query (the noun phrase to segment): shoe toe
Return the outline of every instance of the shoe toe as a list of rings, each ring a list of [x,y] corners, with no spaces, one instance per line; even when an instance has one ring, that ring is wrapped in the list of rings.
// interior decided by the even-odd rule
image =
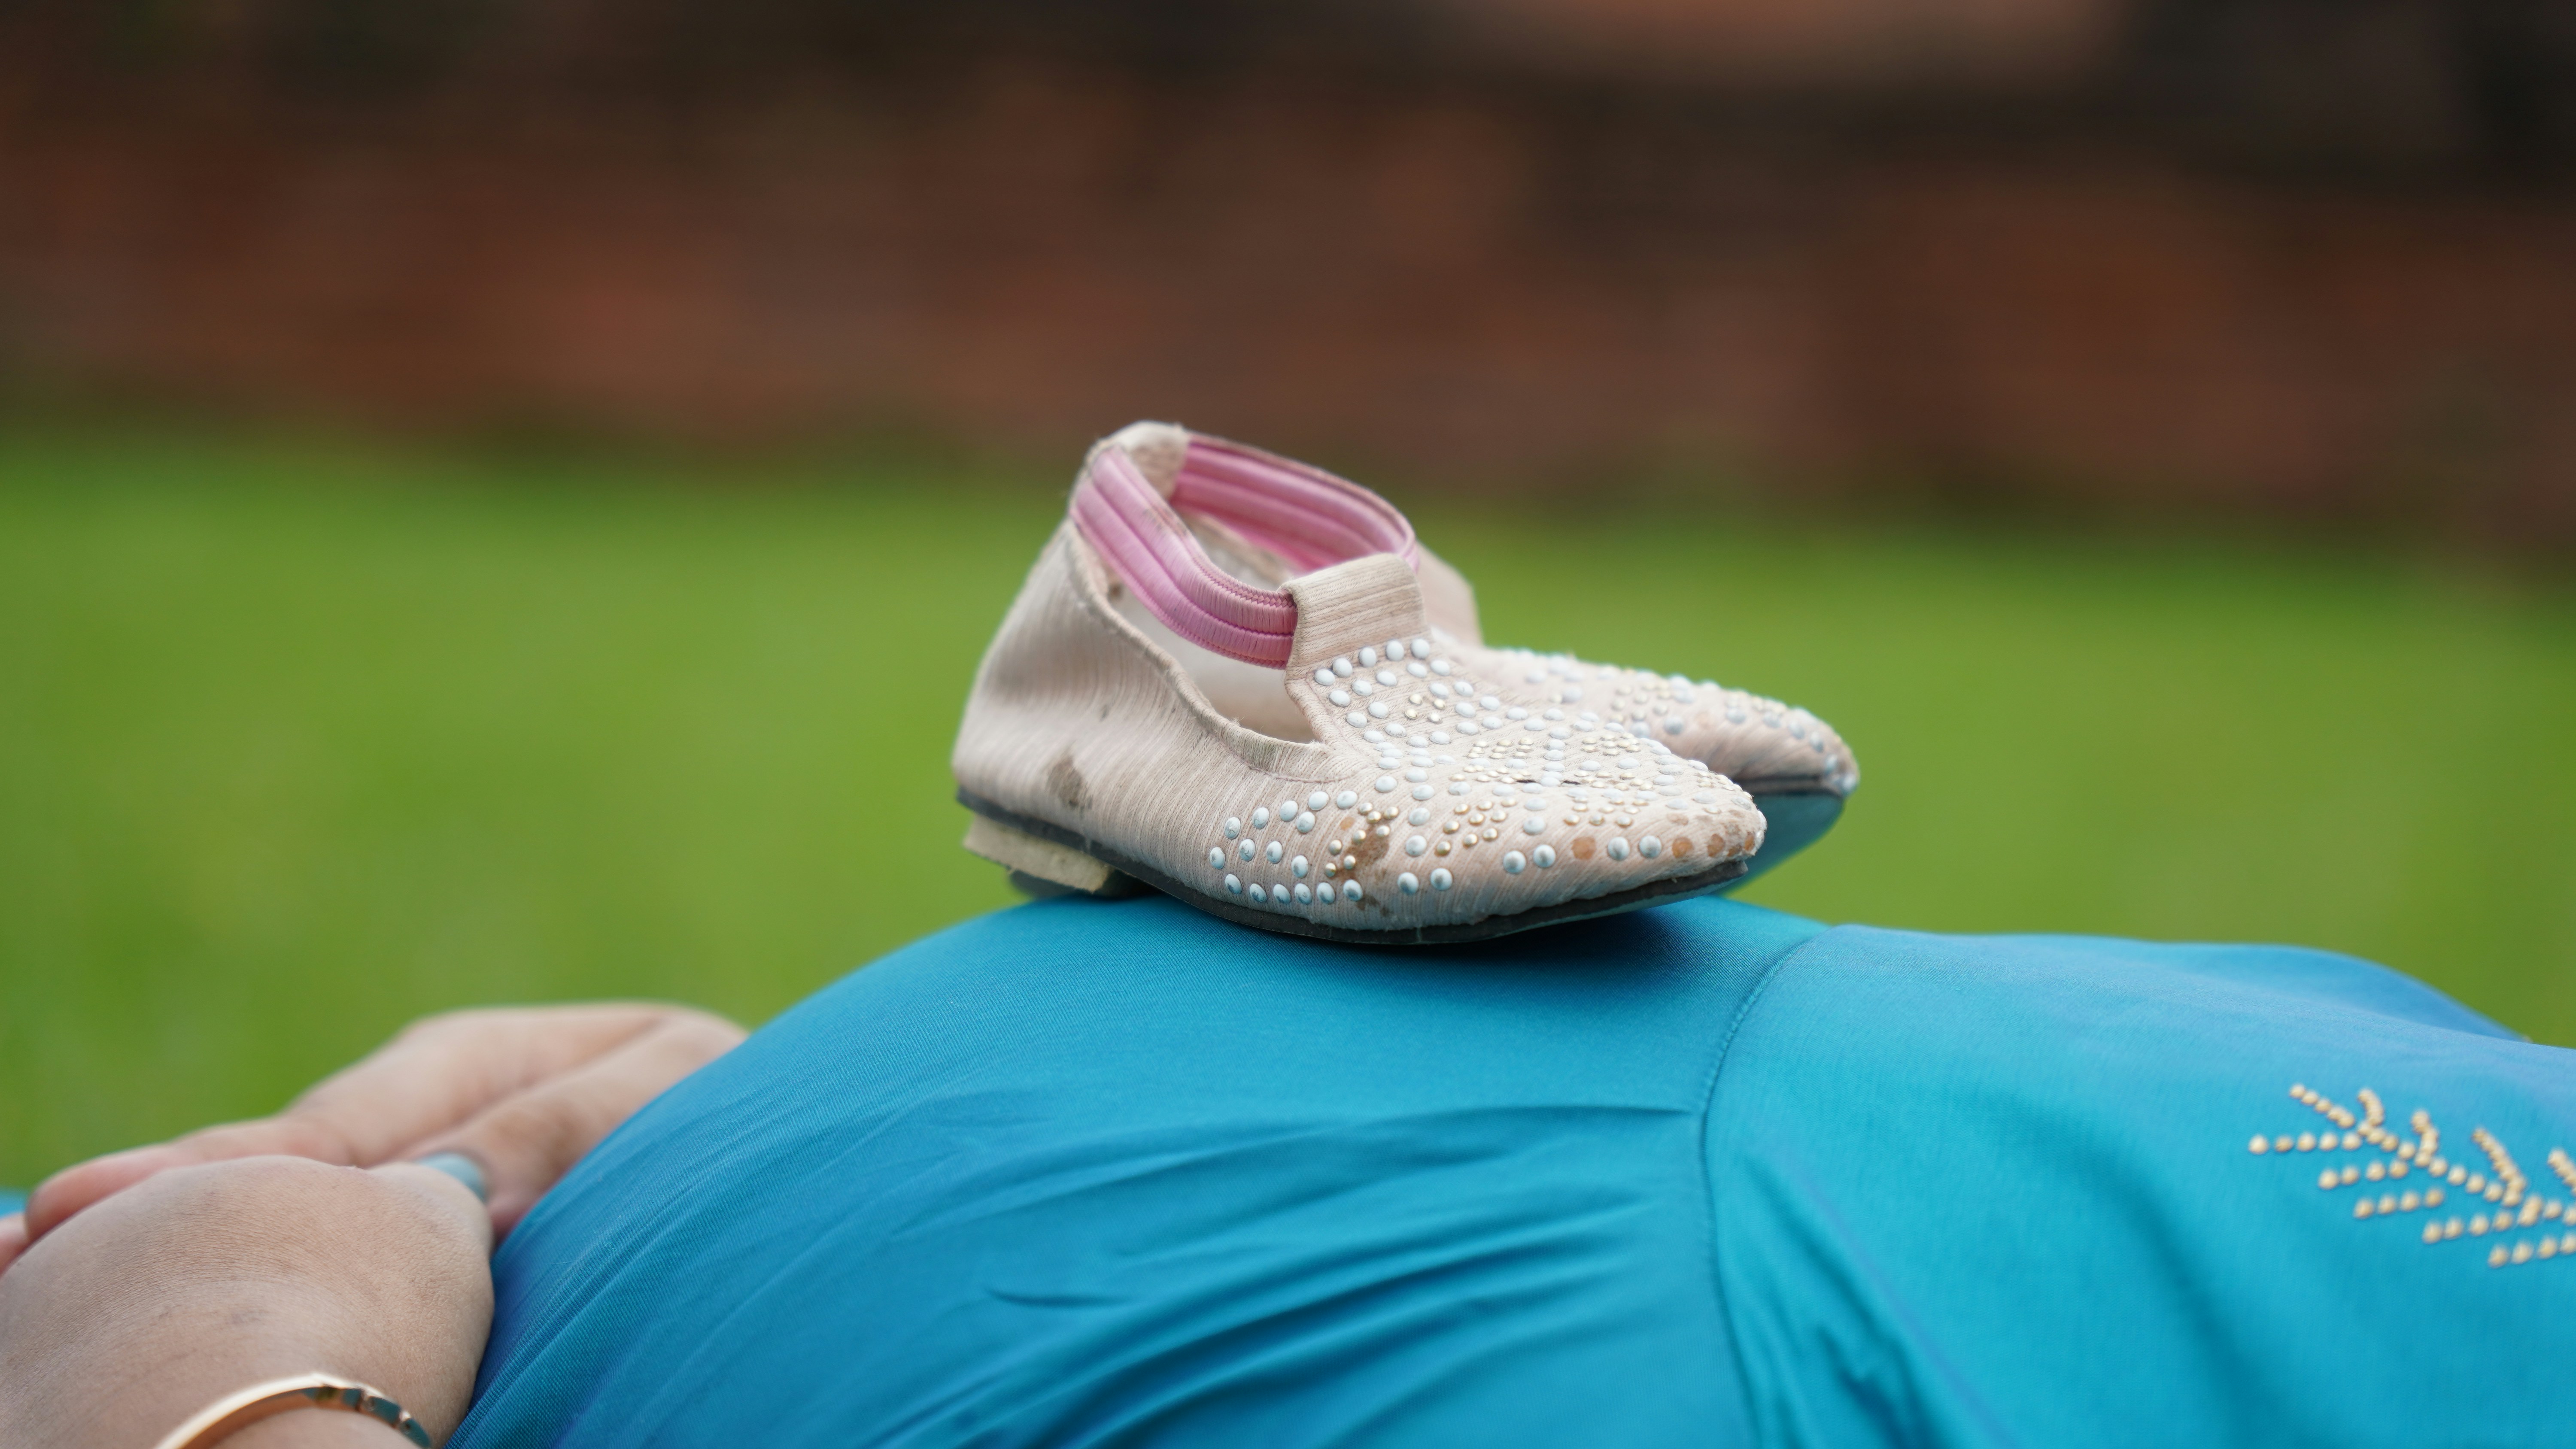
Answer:
[[[1852,753],[1831,726],[1804,709],[1713,683],[1514,650],[1484,650],[1486,672],[1506,680],[1503,686],[1533,711],[1556,711],[1581,731],[1588,725],[1656,744],[1756,789],[1819,790],[1848,796],[1860,775]]]
[[[1316,789],[1333,803],[1321,813],[1257,803],[1231,808],[1211,824],[1205,849],[1204,892],[1234,906],[1310,916],[1317,924],[1359,929],[1453,927],[1626,892],[1674,879],[1716,872],[1760,849],[1765,822],[1748,794],[1728,779],[1672,764],[1659,787],[1642,780],[1568,788],[1474,755]],[[1630,754],[1631,776],[1642,762]]]
[[[1695,707],[1680,717],[1685,727],[1671,747],[1760,792],[1775,788],[1820,789],[1842,797],[1857,787],[1859,772],[1855,757],[1829,724],[1803,709],[1743,692],[1702,687]]]

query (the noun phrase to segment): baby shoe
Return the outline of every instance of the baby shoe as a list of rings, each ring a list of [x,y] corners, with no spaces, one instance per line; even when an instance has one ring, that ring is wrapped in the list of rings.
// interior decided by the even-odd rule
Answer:
[[[1461,574],[1416,542],[1414,556],[1430,640],[1479,686],[1478,710],[1471,719],[1450,718],[1449,734],[1466,739],[1497,728],[1544,732],[1555,745],[1603,744],[1602,728],[1654,743],[1727,777],[1751,794],[1768,821],[1765,842],[1745,879],[1774,867],[1819,838],[1835,823],[1860,777],[1854,756],[1830,725],[1803,709],[1711,682],[1484,644],[1473,589]],[[1322,478],[1378,501],[1355,485],[1299,464],[1167,423],[1135,423],[1113,436],[1167,494],[1195,450],[1251,459],[1288,474]],[[1172,500],[1208,552],[1237,579],[1273,588],[1296,572],[1296,562],[1262,546],[1267,537],[1232,526],[1233,513],[1203,511],[1192,487]],[[1565,753],[1558,773],[1585,763],[1582,752]]]
[[[1707,893],[1740,876],[1764,840],[1765,820],[1744,788],[1657,739],[1503,703],[1502,655],[1480,651],[1476,663],[1434,640],[1414,570],[1420,550],[1400,512],[1342,479],[1212,439],[1131,429],[1092,449],[1062,524],[1041,555],[978,670],[952,761],[961,801],[975,814],[965,844],[1034,887],[1108,895],[1146,884],[1226,919],[1265,929],[1353,942],[1418,944],[1470,940]]]

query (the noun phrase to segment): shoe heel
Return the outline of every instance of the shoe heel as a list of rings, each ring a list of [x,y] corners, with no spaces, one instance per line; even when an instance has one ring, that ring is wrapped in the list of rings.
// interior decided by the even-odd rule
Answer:
[[[1038,899],[1069,894],[1111,899],[1136,894],[1146,889],[1141,883],[1082,852],[1032,835],[979,814],[973,816],[962,845],[970,852],[1007,869],[1013,886]]]

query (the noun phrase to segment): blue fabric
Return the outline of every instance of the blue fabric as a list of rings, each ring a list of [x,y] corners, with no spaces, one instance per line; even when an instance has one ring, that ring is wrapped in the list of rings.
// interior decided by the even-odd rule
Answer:
[[[22,1210],[25,1202],[25,1193],[16,1190],[0,1189],[0,1217],[12,1215]]]
[[[2576,1420],[2576,1254],[2557,1256],[2558,1222],[2425,1245],[2424,1224],[2501,1210],[2451,1185],[2444,1208],[2352,1216],[2365,1192],[2417,1191],[2430,1174],[2320,1189],[2328,1165],[2396,1162],[2380,1150],[2251,1153],[2249,1138],[2327,1128],[2293,1081],[2357,1109],[2361,1085],[2384,1093],[2394,1131],[2426,1107],[2448,1158],[2491,1174],[2470,1127],[2496,1131],[2541,1196],[2568,1197],[2543,1154],[2576,1136],[2576,1068],[2392,972],[2314,951],[1834,930],[1741,904],[1705,901],[1443,952],[1365,951],[1254,934],[1155,899],[1032,904],[961,926],[845,978],[638,1114],[536,1208],[495,1260],[500,1306],[476,1404],[454,1445],[1566,1445],[2564,1442]],[[2552,1258],[2488,1268],[2489,1249],[2544,1240]]]

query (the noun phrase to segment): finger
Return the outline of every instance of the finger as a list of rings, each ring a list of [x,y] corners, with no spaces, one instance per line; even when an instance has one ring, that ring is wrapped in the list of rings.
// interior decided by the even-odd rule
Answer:
[[[361,1165],[358,1142],[327,1118],[288,1115],[203,1129],[168,1143],[124,1150],[74,1165],[45,1180],[30,1196],[26,1211],[31,1238],[41,1238],[77,1212],[166,1170],[219,1161],[266,1155],[294,1156],[339,1165]]]
[[[162,1170],[260,1155],[291,1155],[339,1165],[370,1166],[396,1158],[407,1144],[458,1125],[517,1091],[609,1052],[673,1017],[700,1014],[657,1005],[617,1003],[553,1007],[480,1009],[443,1014],[412,1024],[381,1049],[307,1091],[279,1116],[204,1129],[166,1144],[127,1150],[68,1168],[39,1186],[26,1209],[30,1236],[39,1239],[73,1214]]]
[[[616,1049],[678,1013],[678,1008],[632,1003],[470,1010],[428,1018],[411,1026],[374,1054],[306,1091],[277,1119],[306,1124],[346,1141],[350,1162],[365,1166],[386,1160],[420,1138],[458,1125],[513,1094]]]
[[[493,1230],[483,1201],[457,1178],[439,1170],[409,1162],[388,1164],[372,1169],[373,1173],[400,1184],[437,1204],[442,1211],[456,1218],[479,1243],[487,1256],[493,1244]]]
[[[165,1145],[126,1150],[77,1164],[43,1181],[30,1195],[21,1222],[31,1241],[53,1230],[72,1215],[163,1170],[191,1164],[195,1159],[169,1146]]]
[[[78,1211],[167,1169],[260,1155],[290,1155],[341,1165],[371,1165],[394,1156],[406,1142],[462,1122],[508,1094],[634,1038],[673,1009],[641,1005],[615,1005],[473,1010],[430,1017],[408,1027],[384,1047],[306,1092],[280,1116],[204,1129],[171,1142],[119,1152],[66,1169],[38,1186],[26,1209],[30,1238],[40,1238]]]
[[[283,1116],[203,1129],[175,1141],[112,1153],[68,1168],[47,1179],[31,1194],[26,1210],[32,1237],[40,1239],[74,1214],[161,1172],[184,1167],[257,1156],[282,1155],[347,1166],[366,1166],[365,1142],[326,1119]]]
[[[504,1235],[549,1188],[601,1139],[655,1096],[740,1042],[743,1032],[718,1018],[679,1013],[613,1051],[503,1101],[459,1129],[414,1145],[405,1155],[416,1158],[443,1151],[463,1152],[484,1167],[495,1231]]]
[[[0,1273],[5,1273],[12,1262],[25,1251],[29,1243],[24,1214],[14,1213],[0,1219]]]

